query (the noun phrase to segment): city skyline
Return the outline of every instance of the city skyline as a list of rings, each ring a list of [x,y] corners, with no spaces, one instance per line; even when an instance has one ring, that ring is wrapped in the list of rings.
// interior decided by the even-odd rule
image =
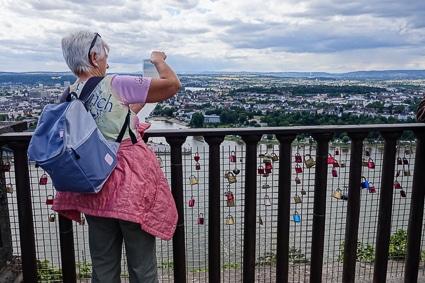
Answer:
[[[339,73],[368,70],[425,70],[425,1],[415,0],[408,3],[393,0],[372,2],[364,0],[340,2],[336,0],[320,1],[309,0],[301,1],[289,1],[271,0],[266,2],[254,0],[183,0],[179,1],[161,0],[152,3],[128,0],[104,1],[101,5],[93,1],[41,1],[5,0],[0,7],[0,22],[2,26],[0,33],[0,72],[26,72],[41,71],[64,72],[69,70],[63,61],[60,40],[67,32],[79,29],[86,29],[100,33],[102,37],[111,47],[109,61],[110,73],[141,72],[144,58],[149,58],[151,50],[162,50],[168,54],[167,62],[179,73],[208,72],[320,72]]]

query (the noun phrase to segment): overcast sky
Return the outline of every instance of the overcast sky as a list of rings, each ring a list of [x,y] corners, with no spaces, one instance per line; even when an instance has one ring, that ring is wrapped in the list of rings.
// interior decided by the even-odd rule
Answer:
[[[157,0],[146,1],[138,0],[37,0],[1,0],[0,5],[0,71],[69,71],[63,60],[60,44],[62,36],[71,31],[85,28],[100,33],[102,37],[111,47],[109,59],[110,73],[141,71],[143,59],[148,58],[152,50],[161,50],[167,53],[169,64],[178,72],[227,71],[316,72],[321,71],[335,73],[365,70],[425,69],[425,0],[419,0],[270,0]]]

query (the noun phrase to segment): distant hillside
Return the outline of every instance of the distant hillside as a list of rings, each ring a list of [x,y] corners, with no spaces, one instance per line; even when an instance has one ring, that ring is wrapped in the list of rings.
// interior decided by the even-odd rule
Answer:
[[[382,71],[360,71],[337,74],[322,72],[255,72],[255,74],[262,75],[282,77],[293,78],[342,79],[367,80],[391,80],[402,79],[406,80],[413,79],[425,79],[425,70],[384,70]],[[64,81],[74,82],[76,78],[71,72],[25,72],[21,73],[9,72],[0,72],[0,84],[19,84],[36,86],[37,85],[42,84],[46,86],[53,86],[58,83],[62,85]],[[203,75],[226,74],[250,74],[247,72],[202,72]],[[195,75],[197,74],[179,74],[182,76],[188,76]],[[141,75],[134,73],[130,75]]]

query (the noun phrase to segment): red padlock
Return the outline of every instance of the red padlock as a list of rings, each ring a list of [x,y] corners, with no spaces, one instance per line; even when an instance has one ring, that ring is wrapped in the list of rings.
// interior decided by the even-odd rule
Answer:
[[[46,185],[47,183],[47,181],[48,179],[46,174],[44,174],[40,177],[39,184],[42,185]]]
[[[195,166],[196,171],[197,170],[200,170],[201,167],[199,162],[197,162]]]
[[[11,168],[10,162],[7,162],[3,164],[2,167],[2,171],[5,172],[9,172]]]
[[[404,190],[400,190],[400,196],[402,197],[406,197],[406,192]]]
[[[265,164],[265,173],[269,174],[270,173],[272,172],[272,168],[273,168],[271,164],[272,163],[269,163]]]
[[[302,167],[301,166],[297,164],[295,167],[295,171],[298,175],[298,173],[302,173]]]
[[[234,198],[234,196],[232,192],[231,191],[227,191],[225,195],[226,195],[227,200],[233,200]]]
[[[332,172],[332,176],[334,177],[338,177],[338,173],[336,169],[334,167],[331,172]]]
[[[335,160],[333,156],[329,153],[328,152],[327,164],[333,164]]]
[[[301,155],[297,152],[295,155],[295,163],[302,163],[302,159]]]
[[[197,163],[200,159],[200,158],[198,154],[198,152],[196,152],[194,158],[194,159]]]
[[[405,157],[403,157],[403,164],[405,165],[409,164],[408,159]]]
[[[401,185],[397,180],[395,181],[394,182],[394,188],[397,189],[401,189]]]
[[[232,163],[236,162],[236,155],[234,151],[231,151],[231,154],[229,158],[230,162],[234,162]]]
[[[375,186],[371,185],[373,186],[370,186],[369,191],[369,193],[376,193],[376,189]]]
[[[374,162],[372,158],[369,158],[368,163],[368,168],[370,169],[374,169],[375,167],[375,166]]]
[[[264,167],[260,165],[258,168],[258,174],[262,174],[261,175],[265,173],[264,168]]]
[[[296,177],[295,180],[296,185],[297,184],[301,184],[301,181],[299,177]]]
[[[189,201],[189,207],[194,207],[195,203],[195,199],[193,199],[193,195]]]
[[[340,166],[337,160],[335,158],[334,160],[333,167],[336,168],[336,167],[340,167]]]
[[[204,220],[203,213],[199,213],[198,222],[197,221],[198,225],[203,225],[204,224]]]
[[[339,148],[335,149],[335,155],[339,155],[339,149],[337,149]]]
[[[46,201],[46,205],[52,205],[53,203],[53,199],[54,199],[53,195],[48,195]]]

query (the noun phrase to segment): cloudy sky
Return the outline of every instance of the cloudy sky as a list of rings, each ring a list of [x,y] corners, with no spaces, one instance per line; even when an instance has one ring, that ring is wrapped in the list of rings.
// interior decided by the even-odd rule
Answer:
[[[68,71],[62,57],[60,42],[62,36],[68,32],[80,29],[87,29],[100,33],[103,39],[111,45],[109,60],[110,72],[134,72],[141,71],[143,59],[148,58],[152,50],[161,50],[167,53],[169,64],[178,72],[227,71],[274,71],[291,72],[304,71],[311,72],[322,71],[334,73],[365,70],[425,69],[425,0],[399,0],[177,0],[99,0],[1,0],[0,5],[0,71]]]

